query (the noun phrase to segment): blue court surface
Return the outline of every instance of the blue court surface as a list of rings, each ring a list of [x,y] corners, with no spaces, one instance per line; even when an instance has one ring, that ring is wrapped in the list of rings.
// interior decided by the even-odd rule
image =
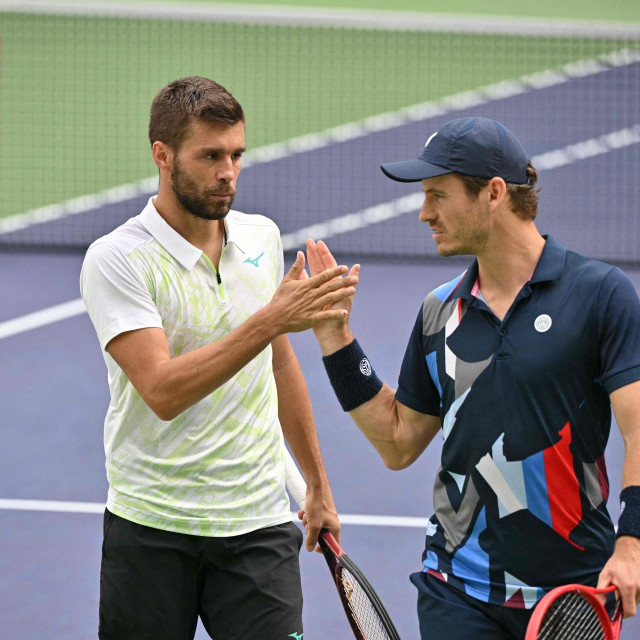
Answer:
[[[0,448],[0,496],[5,499],[64,501],[101,504],[106,497],[102,443],[102,424],[108,401],[106,373],[94,331],[86,314],[2,339],[1,379],[4,397],[0,410],[4,447]],[[383,516],[400,516],[425,520],[432,513],[431,486],[438,464],[439,446],[436,442],[408,469],[397,473],[386,469],[371,446],[339,408],[326,379],[316,341],[309,333],[291,336],[312,396],[322,449],[340,514],[381,516],[374,525],[343,524],[343,546],[367,574],[388,607],[404,640],[418,638],[414,590],[407,576],[420,568],[425,525],[397,526]],[[7,640],[33,640],[45,638],[83,639],[96,637],[101,521],[100,514],[0,509],[0,637]],[[416,264],[365,262],[353,317],[353,327],[382,379],[394,385],[410,328],[425,292],[459,272],[461,264],[439,263]],[[80,256],[40,256],[12,254],[0,256],[0,290],[14,303],[0,311],[0,322],[72,299],[77,295],[77,278],[81,262]],[[301,552],[305,602],[305,638],[349,638],[349,632],[322,556]],[[619,488],[623,447],[618,431],[613,429],[607,455],[613,497]],[[639,637],[640,621],[626,622],[622,637],[627,640]],[[640,290],[640,269],[627,271]],[[614,520],[619,512],[615,496],[609,503]],[[208,637],[201,628],[196,638]]]
[[[84,639],[96,637],[101,528],[100,506],[106,499],[102,426],[108,402],[106,370],[93,328],[86,314],[71,311],[64,320],[51,318],[32,330],[13,329],[0,338],[0,430],[0,576],[0,636],[1,640]],[[404,640],[418,639],[414,589],[407,576],[420,569],[426,519],[432,512],[431,490],[440,455],[437,442],[409,469],[395,473],[386,469],[364,437],[341,411],[325,376],[315,338],[309,333],[291,336],[308,383],[321,443],[339,512],[343,515],[343,546],[368,576],[388,608]],[[377,164],[416,155],[423,140],[445,120],[464,115],[494,116],[518,132],[519,115],[532,92],[489,101],[472,109],[451,109],[442,114],[268,162],[255,163],[242,175],[235,209],[268,214],[277,220],[284,234],[294,234],[303,226],[285,203],[244,199],[242,186],[272,183],[295,171],[307,196],[306,220],[327,224],[317,229],[339,257],[352,252],[349,240],[358,235],[358,247],[370,246],[379,253],[398,236],[411,239],[406,253],[433,256],[434,250],[427,228],[419,226],[416,210],[382,221],[355,216],[339,231],[327,221],[407,196],[417,189],[383,179]],[[640,117],[636,110],[611,105],[595,131],[576,128],[571,112],[542,112],[545,104],[563,105],[559,91],[585,92],[589,83],[607,81],[618,87],[638,80],[638,62],[559,85],[537,90],[539,127],[522,136],[523,145],[541,162],[542,204],[538,227],[572,249],[587,253],[583,230],[590,230],[590,256],[640,262],[638,238],[625,232],[625,223],[637,215],[637,201],[598,202],[597,187],[570,191],[576,180],[588,185],[616,177],[610,174],[612,156],[627,158],[637,172],[637,140],[633,139]],[[422,299],[431,289],[459,274],[467,262],[463,259],[436,259],[392,262],[360,257],[363,267],[351,325],[381,378],[394,387],[407,340]],[[10,320],[77,300],[81,254],[8,253],[0,254],[0,336]],[[319,555],[301,552],[305,603],[305,639],[351,637],[324,562]],[[623,446],[618,430],[613,427],[607,458],[612,491],[609,510],[617,521]],[[79,215],[124,219],[138,213],[148,194],[137,198]],[[323,206],[323,190],[335,180],[352,186],[336,209]],[[602,229],[620,225],[616,241],[608,244],[596,241]],[[640,620],[624,624],[623,640],[640,637]],[[640,291],[640,267],[625,269]],[[582,143],[599,140],[591,152],[576,153]],[[59,506],[31,501],[76,502]],[[552,162],[545,154],[566,150]],[[367,525],[354,516],[373,516]],[[208,637],[200,627],[196,638]]]

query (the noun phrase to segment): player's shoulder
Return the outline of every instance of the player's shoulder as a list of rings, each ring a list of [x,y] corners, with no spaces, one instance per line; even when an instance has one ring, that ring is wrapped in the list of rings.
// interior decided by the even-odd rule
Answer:
[[[422,309],[422,316],[425,328],[430,327],[443,325],[450,316],[452,308],[455,304],[455,300],[452,295],[461,284],[467,272],[467,269],[454,278],[442,284],[427,294],[423,302]]]
[[[629,277],[618,267],[596,259],[586,257],[573,251],[567,250],[563,272],[563,276],[577,286],[582,291],[598,292],[605,295],[611,290],[621,285],[633,288]]]
[[[85,258],[85,262],[90,261],[100,261],[112,259],[116,259],[130,255],[138,246],[150,242],[153,237],[140,221],[140,216],[136,216],[131,218],[121,225],[109,233],[95,240],[88,248]]]
[[[565,274],[569,277],[588,277],[602,280],[611,272],[615,270],[620,271],[617,267],[593,258],[590,258],[571,250],[567,249],[565,252]]]
[[[467,272],[466,268],[464,271],[452,279],[440,285],[426,296],[428,300],[430,297],[434,298],[441,303],[449,302],[451,295],[461,283]]]
[[[227,216],[228,223],[232,231],[236,227],[240,232],[249,233],[253,231],[257,233],[272,232],[279,235],[279,229],[276,223],[266,216],[259,214],[248,214],[234,210],[230,210]]]

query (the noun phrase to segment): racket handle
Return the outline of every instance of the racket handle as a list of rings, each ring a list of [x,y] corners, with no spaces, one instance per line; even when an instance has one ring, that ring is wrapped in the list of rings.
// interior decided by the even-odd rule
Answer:
[[[306,484],[304,479],[291,455],[285,447],[285,477],[286,487],[291,496],[298,505],[300,509],[304,509],[306,501]]]

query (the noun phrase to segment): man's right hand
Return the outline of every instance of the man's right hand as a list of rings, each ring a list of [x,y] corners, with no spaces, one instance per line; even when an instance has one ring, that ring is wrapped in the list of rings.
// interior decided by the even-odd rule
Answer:
[[[280,329],[280,333],[299,332],[328,321],[344,320],[348,315],[348,311],[340,302],[354,295],[358,277],[353,274],[343,277],[348,271],[347,266],[333,266],[309,277],[305,271],[305,257],[303,252],[299,251],[296,260],[276,291],[267,308],[274,318],[273,323]]]
[[[349,318],[353,304],[353,294],[336,302],[329,308],[333,310],[345,310],[346,314],[317,324],[313,327],[314,333],[320,343],[324,356],[329,355],[349,344],[354,338],[349,327]],[[324,273],[330,273],[336,266],[336,261],[326,244],[322,241],[315,242],[310,238],[306,244],[309,267],[312,277]],[[356,264],[349,269],[348,277],[359,278],[360,265]]]

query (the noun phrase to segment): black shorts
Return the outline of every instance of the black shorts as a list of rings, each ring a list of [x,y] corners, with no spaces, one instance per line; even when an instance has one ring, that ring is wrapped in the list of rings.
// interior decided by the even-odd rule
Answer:
[[[302,541],[302,533],[296,525],[289,523],[257,530],[243,535],[215,538],[175,533],[136,524],[105,510],[100,584],[99,639],[107,640],[190,640],[194,637],[199,616],[210,636],[216,640],[277,640],[302,635],[302,597],[298,556]]]

